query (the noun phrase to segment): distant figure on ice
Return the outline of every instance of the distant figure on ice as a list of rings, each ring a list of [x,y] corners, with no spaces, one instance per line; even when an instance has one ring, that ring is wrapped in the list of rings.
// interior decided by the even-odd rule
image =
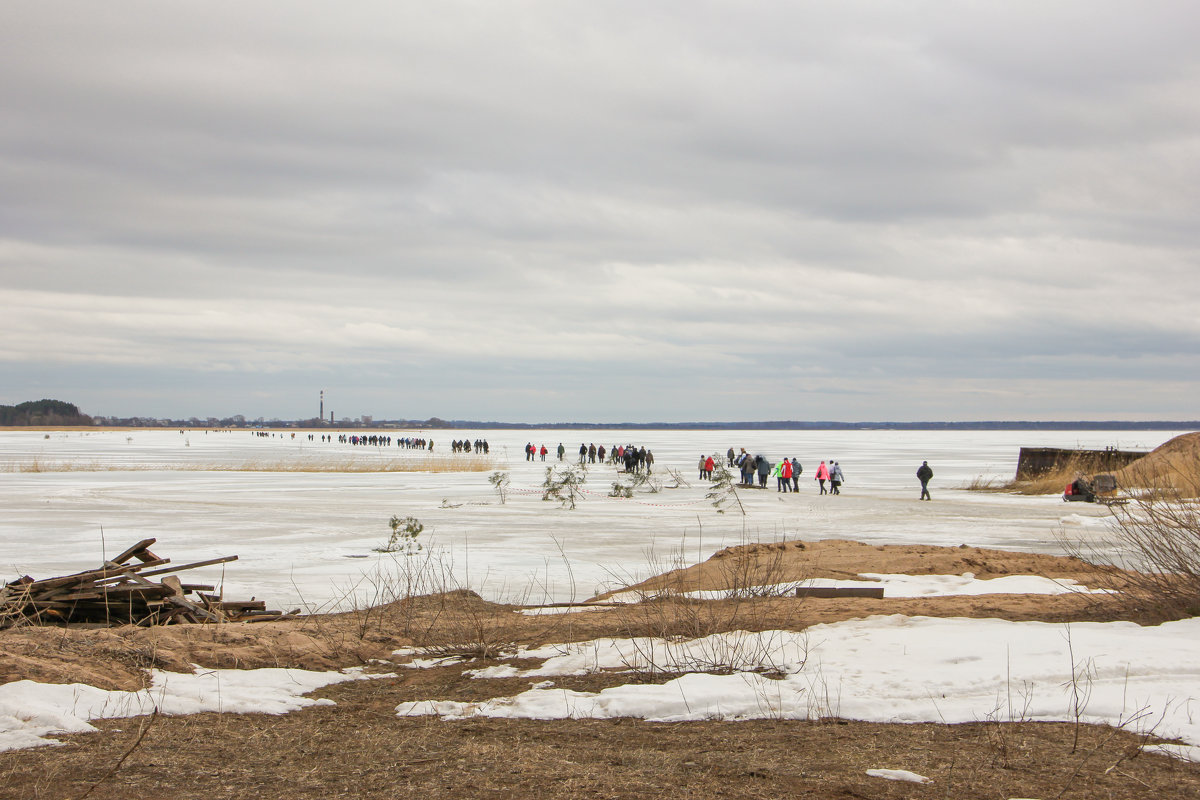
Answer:
[[[791,469],[792,489],[793,493],[798,493],[799,477],[802,472],[802,468],[797,458],[793,457],[791,460]]]
[[[920,500],[932,500],[927,488],[928,482],[933,478],[933,472],[926,461],[925,460],[916,472],[916,476],[919,480],[921,485],[921,493]]]
[[[557,452],[558,460],[563,462],[565,453],[565,449],[564,445],[560,442],[557,448]]]
[[[731,446],[726,453],[727,461],[727,466],[730,468],[734,467],[736,455],[733,448]]]
[[[827,493],[826,486],[826,482],[829,478],[829,471],[825,461],[821,461],[814,478],[819,482],[820,490],[820,494],[823,495]]]
[[[756,462],[759,484],[759,488],[765,489],[767,485],[767,479],[772,466],[766,458],[760,454],[756,456]]]

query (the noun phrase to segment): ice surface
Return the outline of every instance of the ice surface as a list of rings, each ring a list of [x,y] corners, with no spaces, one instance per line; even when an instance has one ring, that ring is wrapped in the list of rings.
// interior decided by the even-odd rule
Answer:
[[[43,577],[86,569],[142,538],[157,537],[156,551],[179,563],[235,553],[240,561],[188,574],[191,581],[221,583],[228,597],[258,597],[274,607],[330,608],[387,599],[388,582],[413,570],[414,560],[372,551],[386,540],[390,516],[416,516],[426,525],[424,553],[451,567],[460,583],[493,598],[534,602],[575,600],[742,542],[843,537],[875,544],[971,545],[1055,554],[1062,534],[1099,543],[1108,531],[1107,509],[1075,504],[1067,514],[1059,498],[972,493],[960,488],[973,478],[1011,478],[1020,445],[1153,448],[1174,432],[1114,432],[434,431],[435,453],[446,455],[450,438],[488,438],[496,468],[511,472],[513,492],[501,506],[484,472],[393,472],[295,471],[372,460],[422,458],[414,451],[309,442],[306,433],[262,438],[247,432],[162,431],[41,433],[0,431],[0,570]],[[605,668],[733,671],[731,675],[694,671],[662,685],[632,684],[595,693],[567,692],[541,680],[527,693],[480,703],[426,702],[407,704],[398,713],[543,717],[630,716],[656,720],[777,718],[831,715],[878,721],[1013,719],[1070,719],[1071,687],[1085,684],[1092,690],[1082,718],[1141,728],[1163,718],[1156,733],[1186,740],[1177,753],[1200,753],[1200,629],[1194,620],[1146,628],[1124,623],[1059,625],[982,620],[875,617],[791,632],[734,632],[691,642],[611,640],[522,651],[543,665],[525,670],[502,664],[474,674],[547,678]],[[170,713],[222,709],[279,712],[310,703],[299,695],[344,677],[337,673],[213,670],[188,676],[157,674],[150,693],[113,693],[78,685],[53,687],[22,681],[0,686],[0,747],[26,746],[55,731],[87,730],[89,719],[145,712],[155,703]],[[522,460],[525,441],[556,447],[561,439],[571,454],[581,442],[646,444],[656,454],[656,475],[676,468],[692,486],[622,499],[606,497],[611,483],[621,477],[608,465],[589,470],[588,493],[574,512],[539,499],[545,463]],[[730,445],[775,457],[796,456],[805,466],[799,495],[747,490],[740,493],[749,515],[716,514],[693,470],[699,453],[723,453]],[[1015,591],[1049,590],[1025,576],[981,582],[967,576],[879,577],[887,592],[948,593],[1006,580]],[[810,478],[819,460],[840,461],[849,479],[840,497],[818,496]],[[933,503],[919,503],[915,469],[925,459],[934,467]]]
[[[413,450],[308,441],[306,433],[259,437],[249,431],[0,432],[0,575],[45,577],[85,569],[142,538],[157,537],[156,551],[178,563],[236,554],[240,561],[189,573],[190,581],[222,583],[227,597],[264,599],[272,608],[316,610],[386,599],[389,582],[413,562],[373,551],[387,540],[389,517],[415,515],[425,526],[426,549],[451,566],[460,583],[491,598],[536,602],[578,600],[676,564],[702,560],[724,547],[750,541],[843,538],[878,544],[974,545],[1026,551],[1059,552],[1059,533],[1098,542],[1107,529],[1105,508],[1075,504],[1067,515],[1059,498],[965,492],[961,487],[974,478],[1011,478],[1020,445],[1154,448],[1174,432],[760,431],[392,431],[391,435],[427,435],[435,440],[435,453],[450,459],[449,440],[488,438],[495,468],[509,471],[513,485],[507,503],[501,506],[485,472],[316,472],[287,470],[425,457]],[[610,465],[591,467],[586,494],[574,512],[540,499],[544,469],[558,462],[524,461],[525,442],[555,448],[562,440],[571,459],[581,442],[643,444],[655,452],[657,476],[675,468],[692,485],[622,500],[606,496],[618,474]],[[704,496],[709,486],[694,471],[700,453],[722,454],[731,446],[773,458],[796,456],[804,466],[799,494],[744,489],[740,496],[749,514],[718,514]],[[838,459],[849,479],[839,497],[819,496],[811,477],[819,460]],[[919,503],[915,469],[925,459],[934,467],[933,502]]]

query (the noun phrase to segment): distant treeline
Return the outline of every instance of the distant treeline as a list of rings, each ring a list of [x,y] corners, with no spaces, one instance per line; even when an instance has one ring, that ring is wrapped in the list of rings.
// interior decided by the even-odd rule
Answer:
[[[1200,421],[1141,421],[1091,420],[1071,421],[859,422],[814,421],[660,422],[623,422],[619,423],[569,422],[523,423],[467,420],[445,420],[435,417],[423,420],[401,419],[382,420],[369,417],[331,421],[316,418],[289,420],[257,418],[249,420],[244,416],[174,419],[167,418],[98,416],[94,418],[81,414],[75,405],[53,400],[43,400],[12,406],[0,406],[0,425],[90,425],[120,427],[204,428],[360,428],[406,429],[521,430],[547,429],[556,430],[924,430],[1100,431],[1157,430],[1199,430]]]
[[[14,406],[0,405],[0,426],[73,426],[93,424],[93,420],[80,412],[76,405],[61,401],[44,399],[37,401],[27,401]]]

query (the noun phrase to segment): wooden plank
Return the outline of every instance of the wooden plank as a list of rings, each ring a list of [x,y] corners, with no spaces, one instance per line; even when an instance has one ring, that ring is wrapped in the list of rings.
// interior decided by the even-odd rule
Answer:
[[[125,602],[130,598],[145,599],[150,598],[157,599],[167,595],[170,591],[158,585],[145,586],[139,585],[124,585],[116,587],[109,587],[105,592],[80,592],[65,594],[55,594],[52,601],[88,601],[103,602],[107,599],[113,602]]]
[[[92,582],[99,584],[128,580],[126,573],[135,573],[140,571],[170,563],[170,559],[160,559],[131,565],[119,565],[112,562],[106,562],[110,565],[109,570],[115,569],[118,571],[106,577],[98,579]]]
[[[145,576],[149,576],[187,570],[217,564],[235,561],[240,557],[234,555],[181,565],[162,569],[146,571],[140,574]]]
[[[206,610],[199,605],[188,600],[180,596],[170,596],[165,598],[166,602],[184,609],[184,614],[192,619],[192,621],[199,621],[199,619],[206,619],[212,622],[221,623],[227,621],[224,617]]]
[[[128,571],[136,571],[161,564],[169,563],[169,559],[162,559],[157,562],[148,562],[137,565],[119,565],[109,561],[109,566],[63,576],[35,581],[24,585],[31,590],[36,591],[57,586],[69,585],[73,583],[92,582],[103,582],[121,579],[121,575]]]
[[[123,564],[130,559],[156,542],[156,538],[149,538],[141,541],[131,547],[119,555],[111,559],[112,563]]]
[[[209,603],[209,607],[225,611],[241,612],[261,610],[265,610],[266,606],[265,601],[226,601],[222,602],[213,602]]]
[[[255,614],[238,621],[250,622],[248,623],[271,621],[276,621],[295,618],[299,612],[299,609],[283,614],[276,612],[268,614]]]
[[[884,587],[816,587],[804,588],[796,588],[795,596],[799,598],[807,597],[816,598],[833,598],[860,597],[880,599],[884,597]]]

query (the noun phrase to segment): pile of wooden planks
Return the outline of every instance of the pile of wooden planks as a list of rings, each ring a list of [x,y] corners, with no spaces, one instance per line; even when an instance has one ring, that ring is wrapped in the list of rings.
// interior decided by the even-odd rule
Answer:
[[[264,601],[227,601],[213,594],[214,586],[183,583],[171,573],[238,560],[236,555],[169,567],[170,559],[160,558],[148,548],[157,541],[152,538],[142,541],[95,569],[60,577],[37,580],[26,576],[0,587],[0,629],[26,624],[153,625],[160,624],[275,620],[298,614],[298,609],[287,614],[266,609]],[[158,583],[150,579],[162,575]]]

